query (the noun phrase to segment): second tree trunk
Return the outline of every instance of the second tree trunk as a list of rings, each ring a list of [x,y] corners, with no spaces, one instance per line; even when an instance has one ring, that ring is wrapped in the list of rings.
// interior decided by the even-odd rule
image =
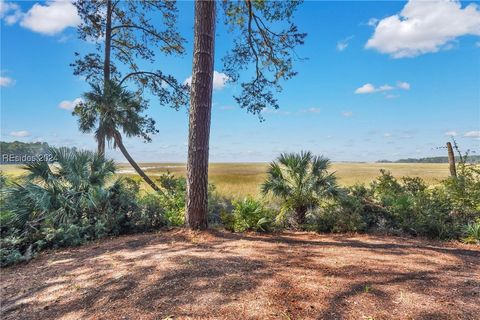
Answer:
[[[194,42],[193,63],[189,120],[189,136],[187,170],[186,226],[192,229],[207,229],[208,195],[208,177],[209,143],[213,82],[214,58],[215,18],[215,1],[208,1],[196,0],[195,5]]]

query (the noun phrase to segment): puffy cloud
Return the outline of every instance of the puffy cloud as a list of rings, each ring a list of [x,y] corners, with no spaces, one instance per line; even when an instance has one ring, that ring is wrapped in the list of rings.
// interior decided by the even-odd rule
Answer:
[[[368,94],[372,93],[389,91],[397,89],[409,90],[411,85],[407,82],[398,82],[396,87],[387,84],[377,87],[370,83],[367,83],[362,86],[358,88],[353,92],[356,94]],[[389,98],[393,98],[397,96],[393,95],[390,94],[385,97]]]
[[[370,83],[367,83],[360,87],[355,90],[355,94],[365,94],[379,92],[387,91],[395,89],[391,86],[386,84],[379,87],[375,87],[374,85]]]
[[[390,138],[392,135],[389,133],[384,133],[383,136],[385,138]]]
[[[10,132],[9,136],[10,135],[12,137],[26,137],[30,136],[30,132],[25,130],[22,130],[18,131],[14,131]]]
[[[223,89],[229,79],[229,77],[225,74],[220,72],[214,71],[213,84],[213,89],[218,90]]]
[[[0,79],[0,87],[7,87],[13,85],[15,83],[14,79],[7,77],[5,77],[1,76]]]
[[[408,90],[410,89],[410,84],[407,82],[398,82],[397,85],[397,87],[401,89]]]
[[[7,25],[11,25],[17,22],[23,15],[18,4],[1,0],[0,3],[0,19],[3,19]]]
[[[84,101],[80,98],[77,98],[72,101],[66,100],[60,102],[58,106],[59,108],[67,110],[71,110],[70,111],[74,109],[76,105],[83,102]]]
[[[23,16],[20,22],[20,25],[35,32],[36,32],[48,35],[54,35],[59,33],[69,27],[76,27],[81,21],[76,8],[70,1],[60,0],[52,0],[46,2],[44,5],[37,3],[32,6]]]
[[[350,36],[346,38],[337,42],[336,50],[341,52],[345,50],[349,45],[349,41],[354,37],[352,36]]]
[[[452,137],[457,136],[457,132],[455,131],[449,131],[445,132],[446,137],[447,136],[451,136]]]
[[[213,89],[215,90],[219,90],[223,89],[226,85],[226,84],[229,79],[229,78],[226,74],[216,71],[214,71],[213,84]],[[191,85],[192,81],[192,76],[190,76],[184,81],[184,85],[185,84]]]
[[[463,8],[459,1],[440,0],[432,1],[410,0],[405,6],[400,13],[385,18],[379,21],[376,25],[374,33],[365,46],[367,49],[375,49],[382,53],[388,54],[395,58],[412,57],[431,52],[436,52],[442,49],[450,49],[453,40],[458,37],[466,35],[480,35],[480,11],[477,4],[472,3]]]
[[[345,117],[349,117],[353,116],[353,112],[349,111],[344,111],[343,113],[342,111],[342,116]]]
[[[355,94],[363,94],[376,92],[376,90],[374,86],[372,84],[368,83],[360,87],[355,90]]]
[[[480,138],[480,130],[478,131],[469,131],[464,134],[464,138],[465,137]]]

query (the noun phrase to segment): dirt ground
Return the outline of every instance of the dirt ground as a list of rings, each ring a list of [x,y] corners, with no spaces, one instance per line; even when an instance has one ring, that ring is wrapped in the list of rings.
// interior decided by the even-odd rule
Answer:
[[[479,246],[435,242],[406,238],[358,235],[323,235],[288,232],[276,235],[248,234],[241,235],[217,231],[194,233],[183,230],[174,230],[151,234],[125,236],[66,250],[47,252],[27,264],[6,268],[1,271],[1,319],[436,319],[480,319],[480,250]]]

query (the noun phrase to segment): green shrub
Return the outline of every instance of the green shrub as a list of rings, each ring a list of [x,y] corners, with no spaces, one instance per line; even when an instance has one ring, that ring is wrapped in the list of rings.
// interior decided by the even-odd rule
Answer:
[[[221,215],[229,214],[233,209],[232,201],[229,199],[218,194],[214,185],[209,183],[208,196],[208,226],[216,226],[222,224],[223,219]]]
[[[243,232],[248,230],[255,231],[269,231],[273,225],[274,219],[274,213],[263,205],[263,203],[251,197],[248,197],[241,201],[235,201],[233,204],[233,208],[232,213],[223,212],[221,215],[222,222],[226,229],[237,232]]]
[[[322,232],[358,232],[365,231],[366,224],[362,218],[363,206],[358,198],[345,195],[332,202],[327,204],[314,212],[316,227],[317,231]]]
[[[159,195],[152,193],[150,193],[138,199],[138,209],[132,213],[132,220],[133,226],[136,231],[148,231],[158,229],[162,227],[167,226],[169,223],[165,215],[164,209],[161,205],[161,200]]]
[[[163,213],[170,226],[180,226],[184,225],[185,208],[186,186],[186,179],[182,177],[177,178],[172,174],[168,172],[160,176],[158,180],[163,191],[163,193],[159,193],[158,199],[163,210]]]
[[[480,218],[475,221],[471,223],[464,227],[464,237],[462,240],[463,242],[468,243],[475,244],[475,243],[479,244],[480,242]]]
[[[81,226],[72,224],[70,225],[63,226],[56,228],[43,228],[43,238],[49,247],[57,248],[62,247],[77,246],[82,244],[89,240],[89,226]]]
[[[21,252],[20,249],[23,244],[23,239],[14,233],[13,233],[7,236],[3,236],[0,240],[0,265],[2,267],[18,263],[27,260]]]

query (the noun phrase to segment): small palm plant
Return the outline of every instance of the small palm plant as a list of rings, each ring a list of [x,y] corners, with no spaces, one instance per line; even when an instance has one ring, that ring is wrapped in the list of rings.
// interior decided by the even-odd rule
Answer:
[[[329,160],[321,156],[315,156],[310,152],[303,151],[300,153],[284,153],[279,156],[277,160],[272,162],[268,171],[268,176],[262,187],[262,193],[265,195],[270,193],[277,197],[281,198],[285,209],[294,211],[296,223],[300,224],[304,224],[307,211],[316,207],[323,198],[330,198],[336,196],[339,192],[334,173],[328,173],[327,170],[330,164]]]

